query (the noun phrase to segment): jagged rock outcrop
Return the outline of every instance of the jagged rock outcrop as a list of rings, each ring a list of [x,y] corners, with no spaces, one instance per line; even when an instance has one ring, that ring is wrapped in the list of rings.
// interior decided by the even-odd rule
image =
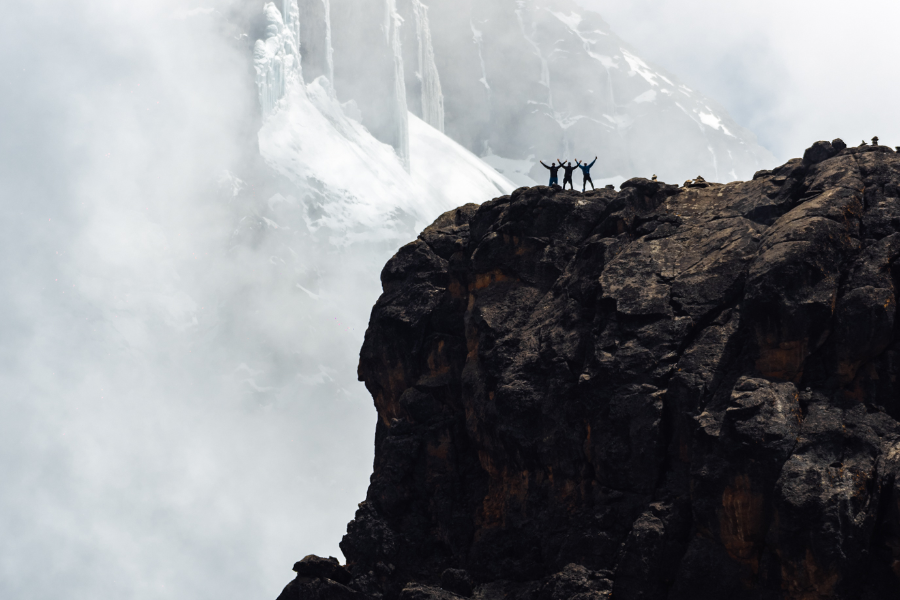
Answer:
[[[446,213],[394,256],[382,272],[383,294],[373,310],[358,369],[378,408],[375,463],[369,491],[341,544],[352,579],[331,585],[327,576],[291,583],[281,599],[320,598],[439,600],[472,597],[484,600],[900,598],[900,335],[896,318],[900,247],[900,156],[885,146],[848,149],[837,141],[817,143],[800,158],[745,182],[685,188],[642,179],[584,194],[540,186]],[[289,592],[304,584],[306,596]]]

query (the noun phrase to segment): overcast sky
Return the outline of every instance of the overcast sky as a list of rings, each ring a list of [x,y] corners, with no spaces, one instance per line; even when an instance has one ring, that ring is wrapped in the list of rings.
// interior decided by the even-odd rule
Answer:
[[[756,133],[761,143],[781,161],[800,155],[815,140],[840,137],[853,146],[878,134],[884,144],[900,146],[900,120],[898,116],[900,44],[896,30],[900,19],[900,3],[893,0],[664,0],[576,0],[580,4],[599,12],[618,35],[638,49],[643,57],[658,64],[725,107],[740,124]]]

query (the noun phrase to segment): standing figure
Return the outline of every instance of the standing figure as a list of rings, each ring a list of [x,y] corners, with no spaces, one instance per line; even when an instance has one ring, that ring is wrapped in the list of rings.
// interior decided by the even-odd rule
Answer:
[[[596,155],[593,162],[589,164],[585,163],[581,163],[577,158],[576,161],[577,166],[581,168],[583,175],[583,193],[585,192],[587,183],[590,182],[593,191],[595,188],[591,178],[590,171],[591,167],[595,164],[597,160],[597,156]]]
[[[569,183],[570,189],[575,190],[572,182],[572,174],[577,167],[572,165],[570,161],[563,165],[563,161],[557,159],[564,171],[563,189],[565,189],[566,184]]]
[[[549,186],[558,185],[558,171],[560,166],[553,162],[550,167],[542,162],[544,161],[539,161],[542,165],[550,171],[550,175]]]

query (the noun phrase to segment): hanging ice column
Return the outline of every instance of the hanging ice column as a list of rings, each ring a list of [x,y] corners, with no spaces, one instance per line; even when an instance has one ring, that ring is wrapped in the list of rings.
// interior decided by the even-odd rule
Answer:
[[[409,110],[440,131],[444,132],[444,100],[434,54],[427,8],[420,0],[398,0],[398,11],[403,20],[402,32],[402,41],[403,59],[406,70],[405,76],[407,99]]]
[[[284,96],[289,83],[302,80],[299,46],[299,12],[297,0],[283,0],[284,17],[273,2],[266,3],[263,8],[266,22],[265,38],[256,41],[254,48],[254,64],[261,108],[264,116],[270,114]]]
[[[306,76],[306,80],[310,82],[320,76],[325,76],[330,82],[334,83],[334,68],[331,32],[331,9],[329,0],[299,0],[300,15],[299,36],[302,61]]]
[[[402,19],[396,11],[396,0],[386,0],[385,15],[385,34],[389,45],[392,50],[394,73],[394,86],[393,103],[394,117],[398,130],[398,143],[395,147],[408,172],[410,166],[409,137],[408,107],[407,107],[403,59],[400,38],[400,27],[402,23]]]
[[[362,122],[375,138],[394,147],[404,165],[409,166],[409,143],[407,101],[400,31],[403,20],[397,12],[395,0],[330,0],[331,26],[334,54],[334,87],[341,103],[355,101],[362,116]]]

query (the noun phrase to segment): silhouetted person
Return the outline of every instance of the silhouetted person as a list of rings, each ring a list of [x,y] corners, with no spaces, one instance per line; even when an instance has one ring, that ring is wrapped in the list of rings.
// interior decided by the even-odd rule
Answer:
[[[591,167],[597,162],[597,158],[596,155],[593,162],[589,164],[585,163],[581,163],[577,158],[576,163],[579,168],[581,168],[583,175],[583,193],[585,192],[587,183],[590,182],[593,191],[595,188],[591,178],[590,171]]]
[[[652,177],[651,181],[652,181],[656,182],[658,179],[656,174],[653,174]]]
[[[570,185],[570,189],[574,190],[574,187],[572,183],[572,174],[577,167],[572,165],[570,161],[563,165],[563,161],[557,159],[564,171],[563,189],[565,189],[565,185],[568,183]]]
[[[872,145],[874,146],[878,146],[879,138],[880,137],[876,136],[872,138]]]
[[[550,167],[542,162],[544,161],[539,161],[542,165],[550,171],[550,175],[549,186],[558,185],[558,171],[560,166],[553,162]]]

